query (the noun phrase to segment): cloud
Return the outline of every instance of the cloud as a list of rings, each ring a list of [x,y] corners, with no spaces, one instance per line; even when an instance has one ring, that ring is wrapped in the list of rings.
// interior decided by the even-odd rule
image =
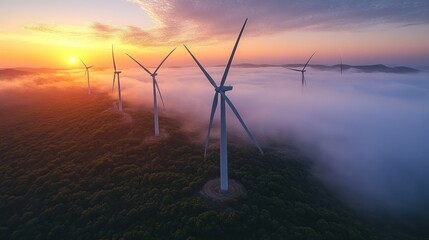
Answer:
[[[38,24],[29,24],[24,26],[24,29],[37,32],[49,33],[53,34],[62,33],[62,31],[58,30],[57,26],[52,24],[46,24],[40,23]]]
[[[326,72],[310,69],[306,74],[308,87],[301,90],[300,75],[282,68],[238,68],[232,67],[226,84],[231,85],[235,88],[227,93],[255,137],[267,152],[275,145],[280,152],[294,153],[290,148],[298,148],[300,152],[297,156],[304,156],[313,162],[313,173],[325,183],[339,197],[361,212],[368,211],[379,211],[394,214],[417,214],[428,216],[425,209],[429,209],[429,181],[427,177],[429,149],[426,145],[429,141],[429,113],[426,106],[429,101],[429,85],[427,72],[405,75],[378,73],[374,74],[347,72],[341,75],[337,72]],[[214,89],[196,66],[188,68],[161,68],[157,77],[167,110],[160,109],[161,116],[169,116],[175,119],[183,119],[195,131],[201,131],[200,145],[203,149],[203,139],[207,126]],[[26,76],[3,82],[0,88],[1,104],[18,104],[13,100],[17,95],[11,90],[26,89],[25,96],[31,96],[26,92],[54,88],[72,89],[81,86],[82,94],[86,94],[86,80],[82,71],[75,70]],[[151,111],[153,101],[151,79],[141,68],[125,69],[121,76],[122,95],[126,109],[133,105]],[[98,71],[91,71],[91,83],[94,95],[98,92],[110,93],[112,70]],[[252,144],[230,110],[228,110],[228,130],[231,144]],[[210,151],[215,151],[218,146],[218,133],[219,119],[216,115]],[[220,67],[210,67],[206,69],[216,81],[221,78],[224,69]],[[116,93],[111,96],[115,102]]]
[[[306,29],[317,30],[342,30],[365,27],[369,25],[389,23],[396,25],[404,25],[425,24],[429,23],[429,3],[423,0],[417,1],[402,1],[396,0],[374,1],[353,1],[333,0],[323,1],[319,0],[301,1],[270,0],[266,1],[252,0],[186,0],[182,1],[164,0],[128,0],[138,4],[145,10],[166,34],[173,29],[177,29],[181,31],[190,31],[190,34],[221,37],[225,35],[236,34],[238,26],[242,24],[245,18],[249,18],[252,23],[249,27],[254,34],[282,32],[288,30]],[[174,30],[171,34],[178,33]]]
[[[121,31],[121,29],[108,25],[97,22],[96,22],[91,25],[91,29],[92,29],[96,36],[105,38],[114,37],[115,35],[116,34]]]
[[[91,37],[106,39],[110,39],[119,38],[122,42],[135,45],[139,45],[145,43],[146,46],[157,45],[156,42],[160,42],[165,43],[161,39],[162,36],[157,35],[157,30],[149,31],[144,30],[141,28],[134,26],[119,27],[101,23],[95,21],[90,27],[90,33]]]
[[[102,37],[104,38],[109,37],[113,36],[113,32],[110,36],[108,36],[109,31],[114,27],[97,23],[93,23],[89,28],[87,27],[82,28],[81,26],[69,25],[56,24],[34,23],[31,24],[26,24],[23,28],[28,31],[30,31],[34,33],[38,33],[54,37],[61,36],[68,38],[82,38],[82,39]]]
[[[292,145],[300,150],[300,155],[311,159],[314,165],[313,173],[318,177],[336,194],[353,207],[361,211],[378,211],[393,214],[425,214],[423,210],[429,208],[429,180],[427,176],[429,150],[426,145],[429,140],[429,113],[426,108],[429,97],[429,84],[426,80],[427,73],[404,75],[386,74],[382,73],[372,74],[347,72],[341,76],[338,72],[324,72],[313,70],[307,72],[308,87],[302,90],[299,74],[279,68],[264,68],[252,69],[232,68],[226,84],[235,87],[228,94],[257,140],[262,144],[265,150],[273,146],[280,146],[278,150],[289,154]],[[204,135],[206,130],[214,90],[196,66],[195,68],[161,69],[157,78],[170,116],[178,115]],[[130,69],[124,77],[123,83],[124,89],[123,98],[150,109],[152,102],[150,78],[140,69]],[[243,143],[252,144],[230,110],[227,111],[229,134],[238,137],[231,139],[230,144],[237,144],[237,138]],[[219,119],[216,118],[210,152],[218,146],[218,133]],[[211,67],[207,69],[214,79],[220,79],[224,69],[220,67]],[[168,114],[161,109],[161,115]]]
[[[71,70],[40,69],[35,68],[33,69],[6,69],[0,70],[0,82],[2,82],[0,89],[0,95],[6,92],[27,90],[25,91],[33,90],[31,91],[50,88],[56,88],[60,89],[69,88],[74,88],[79,85],[83,82],[85,82],[84,74],[84,70],[79,69]]]
[[[113,26],[105,24],[99,22],[95,22],[90,25],[84,28],[70,25],[50,24],[38,23],[29,24],[24,26],[24,29],[35,32],[46,34],[57,35],[69,37],[75,37],[99,39],[100,38],[105,39],[116,38],[118,34],[121,34],[124,30],[118,27]]]
[[[186,29],[177,27],[167,28],[161,28],[148,30],[135,26],[127,26],[123,27],[96,22],[84,27],[73,26],[67,25],[51,24],[37,23],[25,25],[23,29],[30,31],[55,36],[64,36],[69,38],[71,37],[75,39],[80,38],[84,40],[92,39],[99,40],[109,40],[118,39],[125,43],[138,46],[143,45],[147,47],[150,46],[163,46],[172,43],[176,43],[191,42],[201,40],[207,40],[207,37],[197,36],[186,31]]]
[[[330,31],[359,29],[380,24],[390,24],[394,27],[429,23],[429,3],[423,0],[413,1],[386,0],[382,1],[359,1],[323,0],[300,1],[270,0],[266,1],[252,0],[185,0],[181,1],[167,0],[127,0],[137,4],[150,16],[157,26],[151,29],[144,29],[137,25],[123,26],[117,26],[95,21],[87,28],[83,30],[75,27],[67,27],[50,24],[33,24],[25,26],[25,29],[50,34],[61,34],[75,37],[112,39],[118,38],[125,43],[136,45],[155,46],[162,46],[172,44],[219,41],[236,35],[245,18],[249,18],[246,34],[257,36],[263,34],[273,34],[287,31],[302,30],[317,30]]]

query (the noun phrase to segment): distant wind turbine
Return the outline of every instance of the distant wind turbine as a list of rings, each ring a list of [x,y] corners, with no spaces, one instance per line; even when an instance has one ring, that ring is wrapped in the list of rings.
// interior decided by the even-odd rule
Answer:
[[[88,66],[84,63],[82,59],[79,58],[83,65],[84,65],[85,69],[85,74],[87,77],[88,93],[89,96],[91,93],[90,87],[89,74],[89,69],[93,67],[94,66]]]
[[[306,72],[306,68],[308,64],[312,58],[315,54],[317,52],[314,52],[308,60],[302,69],[289,68],[290,70],[297,71],[302,73],[302,86],[306,85],[304,73]]]
[[[236,108],[224,92],[232,90],[233,86],[224,86],[230,67],[240,39],[244,29],[247,22],[247,18],[240,32],[230,57],[219,86],[216,83],[190,51],[184,44],[184,46],[211,84],[214,87],[215,91],[209,123],[208,131],[205,143],[204,158],[206,156],[211,129],[215,112],[217,108],[219,93],[221,97],[220,101],[221,103],[220,115],[221,123],[220,154],[220,186],[221,192],[228,192],[228,172],[227,141],[226,116],[226,103],[227,103],[256,147],[257,147],[261,154],[263,154],[262,150],[249,130],[238,112]]]
[[[115,61],[113,45],[112,46],[112,55],[114,70],[113,82],[112,87],[112,94],[114,90],[115,80],[117,76],[118,92],[118,108],[121,113],[122,111],[122,105],[121,90],[120,79],[120,75],[121,71],[118,71],[116,67],[116,63]]]
[[[156,80],[157,72],[169,56],[174,52],[176,48],[174,48],[164,59],[159,65],[153,73],[148,70],[148,69],[138,62],[138,61],[128,54],[126,54],[142,68],[152,77],[153,83],[153,92],[154,102],[153,100],[154,106],[154,116],[155,132],[155,136],[159,136],[159,131],[158,112],[157,103],[156,90],[158,90],[164,109],[165,109],[165,105],[159,88],[158,84]]]
[[[340,70],[342,76],[343,70],[343,65],[342,58],[340,55]]]

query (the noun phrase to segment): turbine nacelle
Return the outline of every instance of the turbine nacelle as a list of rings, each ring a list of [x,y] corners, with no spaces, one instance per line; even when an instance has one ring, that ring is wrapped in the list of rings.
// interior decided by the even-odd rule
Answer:
[[[113,73],[118,74],[123,73],[120,71],[116,71]]]
[[[215,90],[216,92],[221,93],[219,92],[224,92],[232,90],[234,88],[231,86],[224,86],[220,87],[216,87]]]

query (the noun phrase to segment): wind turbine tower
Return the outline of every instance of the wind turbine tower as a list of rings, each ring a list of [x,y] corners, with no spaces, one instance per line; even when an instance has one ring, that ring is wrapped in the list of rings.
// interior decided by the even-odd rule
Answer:
[[[116,65],[114,54],[113,44],[112,47],[112,55],[114,70],[113,82],[112,89],[112,94],[114,90],[115,80],[117,77],[118,91],[118,109],[121,113],[122,111],[122,103],[121,90],[120,79],[120,75],[121,71],[118,71]]]
[[[88,95],[91,95],[90,85],[89,76],[89,69],[93,67],[94,66],[88,66],[84,63],[82,59],[79,58],[83,65],[84,65],[85,69],[85,74],[87,77],[88,93]]]
[[[165,105],[156,79],[157,73],[160,68],[170,55],[174,52],[176,48],[174,48],[164,59],[159,65],[153,73],[151,72],[134,58],[128,54],[126,54],[142,68],[152,77],[153,83],[153,95],[154,101],[153,99],[154,109],[154,118],[155,132],[155,136],[159,136],[160,132],[159,130],[158,113],[157,100],[157,96],[156,91],[158,91],[160,97],[164,108],[165,110]]]
[[[262,149],[259,146],[255,139],[241,117],[236,108],[226,94],[227,91],[231,91],[233,87],[224,85],[236,51],[239,42],[247,22],[247,19],[246,19],[237,39],[228,62],[225,69],[224,73],[219,86],[217,84],[191,52],[188,48],[184,45],[186,49],[204,74],[207,78],[210,83],[214,88],[215,92],[213,100],[209,123],[207,136],[205,141],[205,145],[204,158],[206,156],[210,134],[214,116],[217,108],[219,94],[220,96],[220,113],[221,127],[220,131],[221,135],[220,142],[220,190],[224,193],[228,192],[228,166],[227,143],[226,113],[226,105],[228,105],[231,109],[239,121],[253,143],[257,148],[262,155],[263,153]]]

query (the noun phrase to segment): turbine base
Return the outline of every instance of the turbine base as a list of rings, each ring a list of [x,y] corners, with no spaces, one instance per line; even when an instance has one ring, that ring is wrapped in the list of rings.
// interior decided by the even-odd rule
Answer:
[[[200,192],[201,195],[206,198],[214,201],[221,202],[229,202],[234,200],[240,198],[246,197],[246,191],[243,185],[241,184],[237,181],[233,179],[229,179],[228,184],[228,191],[226,192],[222,192],[220,188],[220,180],[221,179],[217,178],[215,179],[209,180],[203,187]]]

